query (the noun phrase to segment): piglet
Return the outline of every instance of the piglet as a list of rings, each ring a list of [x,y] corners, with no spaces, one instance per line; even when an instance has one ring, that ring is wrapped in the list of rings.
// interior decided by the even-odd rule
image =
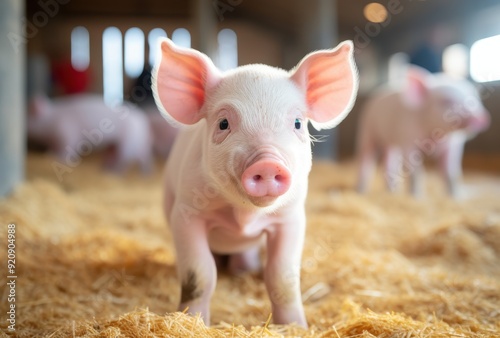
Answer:
[[[167,38],[161,41],[162,58],[154,73],[153,90],[158,107],[170,122],[188,126],[181,130],[166,165],[164,207],[173,235],[177,257],[178,276],[181,282],[180,310],[188,309],[191,314],[200,313],[208,325],[210,318],[209,303],[215,287],[217,273],[214,255],[229,255],[229,267],[233,272],[259,268],[259,250],[263,244],[267,250],[264,279],[271,302],[274,323],[296,323],[307,326],[301,300],[300,281],[300,265],[306,225],[305,202],[312,159],[310,138],[307,126],[309,120],[316,129],[332,128],[342,121],[351,109],[357,92],[357,74],[352,54],[353,46],[351,42],[343,42],[336,49],[318,51],[308,55],[290,72],[260,64],[248,65],[224,72],[219,71],[207,56],[195,50],[177,47]]]
[[[153,153],[157,156],[162,159],[167,159],[173,145],[179,129],[175,127],[168,122],[158,110],[156,105],[149,107],[141,107],[146,113],[146,115],[150,124],[150,128],[152,133]]]
[[[478,133],[488,128],[490,121],[489,113],[482,104],[479,94],[473,85],[465,80],[454,79],[444,74],[432,74],[417,66],[409,66],[406,75],[406,84],[398,88],[385,87],[374,94],[365,106],[360,118],[357,149],[359,170],[358,179],[358,191],[363,192],[367,190],[369,179],[373,170],[377,153],[382,154],[385,170],[385,178],[388,189],[393,191],[404,178],[409,177],[412,195],[422,195],[421,175],[424,157],[428,156],[437,158],[450,195],[457,196],[458,190],[458,182],[461,176],[461,165],[464,143]]]
[[[133,162],[138,162],[144,172],[150,172],[152,163],[152,143],[150,125],[144,112],[130,104],[123,104],[110,108],[104,102],[102,96],[87,94],[79,94],[59,98],[52,101],[45,96],[37,95],[30,101],[29,108],[27,126],[28,137],[37,142],[42,143],[59,158],[59,164],[53,167],[60,180],[64,174],[80,163],[83,157],[96,150],[113,149],[106,155],[105,164],[108,169],[120,172]]]

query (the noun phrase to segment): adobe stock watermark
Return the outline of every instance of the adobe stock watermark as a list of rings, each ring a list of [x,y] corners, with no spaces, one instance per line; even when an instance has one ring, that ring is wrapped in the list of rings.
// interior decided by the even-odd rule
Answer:
[[[179,211],[183,218],[187,224],[193,216],[197,216],[210,204],[210,200],[214,199],[222,195],[222,188],[229,186],[230,180],[228,176],[221,174],[219,178],[222,178],[222,186],[214,182],[210,182],[202,187],[198,188],[193,188],[191,192],[193,197],[190,204],[184,203],[179,204]]]
[[[235,8],[236,7],[240,5],[243,1],[244,0],[212,0],[212,5],[218,17],[219,21],[223,21],[224,19],[224,14],[229,11],[229,12],[233,12]]]
[[[107,134],[115,132],[117,127],[114,121],[110,117],[105,117],[99,121],[94,128],[88,129],[83,129],[81,132],[81,138],[75,145],[67,145],[64,149],[64,157],[60,159],[64,162],[56,161],[52,161],[52,168],[59,181],[62,182],[65,174],[72,173],[75,168],[82,162],[82,158],[88,156],[96,149],[102,146]],[[129,115],[129,108],[124,105],[113,107],[113,111],[119,115],[117,120],[125,120]]]
[[[305,272],[311,273],[318,269],[319,264],[329,259],[334,252],[334,247],[335,243],[332,239],[333,236],[329,235],[326,239],[322,238],[314,242],[313,248],[313,255],[304,259],[302,267]]]
[[[386,12],[374,15],[382,18],[386,16],[385,20],[379,23],[372,22],[368,21],[363,28],[363,29],[357,26],[354,27],[355,34],[353,38],[353,42],[355,47],[355,52],[363,49],[367,47],[371,43],[373,38],[377,37],[382,31],[385,28],[391,24],[393,17],[398,15],[402,13],[405,9],[403,2],[414,2],[412,1],[424,2],[428,0],[389,0],[386,6]]]
[[[399,163],[397,172],[387,172],[387,178],[391,183],[394,186],[400,183],[405,179],[409,177],[419,168],[423,165],[425,157],[431,157],[437,155],[441,145],[446,141],[448,136],[456,130],[465,130],[470,122],[466,121],[473,115],[469,112],[476,111],[478,103],[477,98],[471,96],[466,98],[463,102],[454,106],[443,114],[442,118],[445,126],[432,129],[428,137],[421,139],[415,139],[413,142],[413,147],[408,154],[403,155],[398,159]],[[482,90],[481,98],[485,98],[489,97],[494,93],[494,88],[484,92]]]
[[[303,259],[301,266],[293,266],[289,267],[279,275],[278,287],[273,288],[270,294],[270,296],[275,304],[287,304],[296,300],[292,295],[301,294],[299,290],[296,294],[290,291],[300,289],[300,280],[301,270],[306,273],[312,273],[317,270],[320,264],[330,259],[334,252],[338,244],[331,235],[324,238],[319,239],[312,243],[313,250],[312,255]],[[309,290],[308,295],[304,294],[303,297],[307,299],[311,297],[323,294],[329,291],[323,287],[322,288]]]
[[[16,242],[16,224],[11,223],[7,225],[7,241],[6,256],[7,260],[6,293],[5,291],[8,304],[8,311],[6,311],[8,324],[7,330],[11,332],[16,331],[16,298],[17,300],[16,291],[16,282],[17,278],[16,261],[16,249],[17,251]]]
[[[60,12],[60,6],[68,4],[71,0],[39,0],[37,3],[41,9],[32,15],[31,20],[28,20],[25,16],[21,20],[22,28],[21,35],[13,32],[6,33],[12,47],[16,53],[20,53],[20,47],[27,44],[28,40],[34,38],[38,34],[39,30],[47,25],[51,19],[55,17]]]
[[[248,158],[248,154],[242,149],[229,152],[229,158],[223,162],[226,163],[223,167],[215,168],[213,169],[211,174],[207,174],[207,178],[203,183],[203,185],[192,188],[190,192],[191,200],[183,201],[177,205],[179,213],[185,223],[190,223],[193,217],[200,215],[210,204],[212,200],[223,197],[225,191],[229,191],[230,194],[238,194],[238,178],[236,178],[226,171],[226,168],[236,168],[240,167],[244,160]],[[204,166],[204,163],[199,163],[198,166]],[[209,165],[214,165],[214,163],[210,163]]]
[[[481,79],[481,83],[476,83],[475,85],[480,95],[481,100],[483,101],[489,99],[494,93],[495,95],[496,89],[495,91],[496,86],[488,85],[488,82],[496,82],[498,81],[497,77],[496,77],[491,74],[489,74],[489,75]]]
[[[293,266],[288,266],[285,271],[276,271],[273,273],[273,277],[278,279],[273,282],[272,289],[269,290],[269,296],[273,304],[280,305],[291,304],[298,301],[301,301],[300,280],[300,265]]]

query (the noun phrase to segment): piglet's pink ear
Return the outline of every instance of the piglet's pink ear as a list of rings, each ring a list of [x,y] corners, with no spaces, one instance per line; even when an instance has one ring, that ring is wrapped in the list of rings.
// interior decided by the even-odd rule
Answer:
[[[291,73],[291,80],[295,82],[301,89],[305,91],[308,108],[308,117],[313,125],[318,130],[332,128],[341,122],[347,115],[350,111],[354,103],[358,87],[358,83],[357,72],[353,57],[353,45],[351,41],[346,41],[339,44],[335,49],[318,51],[305,56]]]
[[[207,90],[216,85],[220,80],[220,73],[209,58],[204,54],[192,49],[179,47],[174,44],[171,40],[165,38],[161,40],[161,60],[155,69],[152,81],[153,88],[153,92],[157,106],[167,119],[183,124],[194,124],[204,117],[200,111],[205,101]]]
[[[410,65],[407,70],[405,87],[403,91],[403,99],[408,106],[415,108],[421,107],[427,99],[430,93],[429,89],[429,85],[432,79],[432,74],[425,69],[414,65]]]

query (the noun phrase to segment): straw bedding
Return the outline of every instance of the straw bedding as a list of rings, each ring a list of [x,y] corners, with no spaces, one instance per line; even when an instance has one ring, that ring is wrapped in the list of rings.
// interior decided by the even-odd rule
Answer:
[[[10,197],[0,200],[1,250],[5,252],[7,224],[15,222],[17,251],[16,330],[13,334],[20,337],[291,337],[500,337],[500,179],[492,173],[467,172],[464,183],[464,197],[458,201],[447,198],[436,174],[427,175],[427,198],[416,200],[402,193],[390,194],[383,191],[380,176],[367,196],[360,196],[352,190],[355,177],[352,163],[336,164],[316,163],[310,177],[310,194],[307,202],[308,228],[302,267],[302,289],[309,331],[293,326],[277,326],[270,324],[270,306],[261,275],[249,275],[236,277],[221,273],[211,305],[213,326],[206,328],[200,319],[175,311],[179,296],[179,285],[175,273],[175,260],[171,238],[161,210],[161,163],[151,177],[142,177],[133,170],[121,177],[101,173],[98,158],[87,158],[60,183],[52,170],[50,156],[30,154],[27,165],[27,181],[18,187]],[[8,333],[6,319],[7,303],[6,273],[2,273],[0,291],[0,329]]]

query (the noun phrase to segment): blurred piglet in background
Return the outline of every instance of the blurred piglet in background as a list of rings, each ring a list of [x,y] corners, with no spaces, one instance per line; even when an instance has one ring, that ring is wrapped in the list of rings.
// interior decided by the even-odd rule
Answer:
[[[152,133],[152,143],[153,153],[157,156],[162,159],[167,159],[178,133],[178,129],[170,124],[161,114],[155,105],[154,107],[141,107],[145,112],[150,124],[150,128]]]
[[[385,88],[378,91],[367,103],[362,112],[358,129],[358,142],[357,146],[359,171],[357,191],[362,192],[367,190],[370,177],[375,165],[376,156],[379,152],[383,157],[386,183],[389,190],[394,191],[398,183],[406,177],[410,177],[411,191],[416,197],[422,193],[421,173],[425,156],[434,157],[438,162],[450,194],[456,197],[458,193],[458,182],[461,176],[461,165],[464,143],[478,133],[487,129],[490,123],[490,116],[482,103],[478,92],[472,84],[465,80],[454,79],[444,74],[432,74],[417,66],[409,66],[406,75],[406,84],[397,88]]]
[[[131,104],[124,104],[111,108],[104,103],[102,96],[87,94],[79,94],[56,99],[52,101],[41,95],[34,96],[29,103],[27,130],[29,139],[44,145],[59,158],[60,166],[73,167],[78,165],[83,157],[89,155],[92,151],[107,149],[105,160],[105,168],[120,173],[133,163],[138,163],[144,173],[149,173],[152,168],[152,140],[150,124],[144,112]]]
[[[167,162],[165,180],[165,210],[174,239],[181,290],[179,310],[187,310],[190,314],[200,313],[207,324],[210,320],[209,303],[215,288],[217,272],[213,254],[229,256],[229,270],[236,273],[260,269],[259,252],[261,246],[266,245],[267,255],[264,278],[272,306],[273,319],[277,323],[292,323],[307,326],[301,299],[300,269],[306,222],[305,207],[309,173],[312,164],[311,143],[307,125],[310,120],[316,129],[332,128],[342,121],[352,108],[357,92],[357,74],[353,59],[353,42],[344,42],[334,49],[317,51],[308,55],[291,72],[263,65],[246,65],[224,73],[219,71],[207,56],[195,50],[179,47],[166,38],[161,43],[162,59],[157,68],[153,86],[157,105],[171,123],[187,125],[180,133]]]

